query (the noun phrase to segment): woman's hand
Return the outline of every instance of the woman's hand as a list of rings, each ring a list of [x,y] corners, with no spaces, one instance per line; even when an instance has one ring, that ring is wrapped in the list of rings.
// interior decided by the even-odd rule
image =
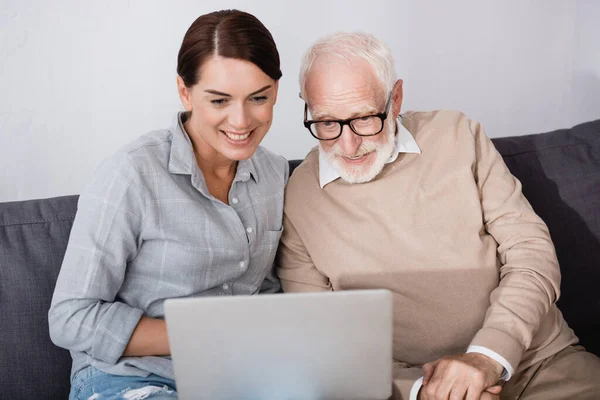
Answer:
[[[166,323],[163,319],[151,318],[143,315],[136,327],[122,356],[157,356],[170,355],[170,350],[167,332]]]

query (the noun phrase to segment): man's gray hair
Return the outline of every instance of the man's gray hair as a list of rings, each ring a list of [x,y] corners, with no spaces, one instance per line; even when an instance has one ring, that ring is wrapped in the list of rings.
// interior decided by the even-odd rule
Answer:
[[[300,94],[303,99],[307,100],[305,92],[305,84],[308,76],[315,61],[322,56],[329,58],[335,58],[343,60],[349,63],[354,59],[361,58],[368,62],[373,68],[375,73],[382,85],[384,92],[388,93],[392,90],[397,78],[394,62],[391,50],[384,42],[369,34],[358,32],[349,33],[341,32],[323,38],[314,43],[307,51],[304,56],[301,64],[299,76]]]

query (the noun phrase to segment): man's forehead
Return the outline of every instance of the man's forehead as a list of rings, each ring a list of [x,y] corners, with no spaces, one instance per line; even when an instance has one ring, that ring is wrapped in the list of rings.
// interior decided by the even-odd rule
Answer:
[[[340,60],[318,59],[310,70],[306,78],[305,85],[305,91],[317,94],[325,94],[331,96],[342,95],[348,91],[368,90],[376,92],[381,91],[381,83],[372,67],[365,60],[359,59],[351,63],[346,60]]]
[[[358,96],[345,98],[341,97],[335,100],[328,98],[317,98],[312,102],[308,101],[309,111],[313,119],[331,118],[340,119],[344,119],[379,112],[378,98],[372,95],[367,96]]]
[[[307,84],[306,91],[307,97],[306,101],[313,119],[319,119],[323,117],[341,118],[343,119],[371,113],[380,112],[385,102],[383,91],[379,84],[375,85],[364,82],[348,82],[335,81],[309,87]]]
[[[346,118],[380,111],[382,100],[385,97],[381,83],[371,65],[361,58],[357,58],[348,60],[337,57],[321,56],[314,62],[305,82],[305,91],[310,112],[313,119],[319,119],[323,117],[338,118]]]
[[[321,78],[327,79],[331,77],[359,77],[368,81],[377,80],[376,74],[372,66],[364,59],[356,57],[357,58],[348,59],[330,56],[321,56],[314,61],[306,80],[318,80]]]

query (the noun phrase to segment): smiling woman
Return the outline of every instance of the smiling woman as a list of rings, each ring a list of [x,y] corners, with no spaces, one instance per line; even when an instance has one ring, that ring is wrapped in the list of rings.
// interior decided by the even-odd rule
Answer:
[[[190,113],[185,125],[186,130],[192,139],[196,156],[201,167],[205,164],[228,164],[232,160],[240,160],[250,158],[271,126],[273,110],[277,95],[278,82],[270,77],[254,64],[248,61],[214,55],[206,61],[202,67],[201,78],[192,88],[188,88],[181,77],[178,77],[178,88],[181,99],[186,109]]]
[[[177,398],[164,317],[163,301],[173,297],[249,295],[280,290],[280,283],[271,270],[281,232],[284,188],[288,178],[288,161],[258,146],[271,127],[281,73],[277,48],[267,28],[251,14],[228,9],[200,16],[186,32],[178,57],[177,89],[186,111],[177,114],[171,127],[144,135],[122,149],[100,166],[80,197],[77,213],[49,313],[50,335],[55,344],[70,350],[73,357],[71,399],[124,397],[138,390],[149,398]]]
[[[240,13],[234,18],[225,18],[220,12],[197,19],[187,31],[178,56],[178,89],[181,100],[189,114],[185,127],[192,140],[197,160],[201,167],[213,164],[230,164],[229,160],[241,160],[251,157],[271,126],[273,109],[277,97],[278,83],[281,76],[279,55],[269,31],[250,14]]]

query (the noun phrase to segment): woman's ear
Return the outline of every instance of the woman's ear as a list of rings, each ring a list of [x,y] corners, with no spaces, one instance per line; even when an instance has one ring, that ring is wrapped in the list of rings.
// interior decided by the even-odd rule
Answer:
[[[190,89],[188,89],[183,80],[180,76],[177,76],[177,88],[180,99],[186,111],[192,111],[192,105]]]

